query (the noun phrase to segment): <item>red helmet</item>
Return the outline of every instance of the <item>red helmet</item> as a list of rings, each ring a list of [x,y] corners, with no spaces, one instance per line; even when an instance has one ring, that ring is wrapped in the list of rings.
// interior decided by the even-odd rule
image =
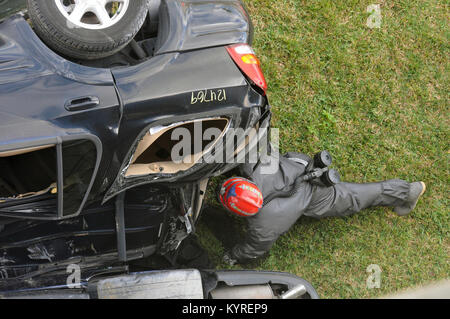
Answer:
[[[240,216],[248,217],[257,214],[263,204],[263,197],[259,188],[252,182],[246,179],[237,177],[238,178],[230,178],[223,183],[219,194],[219,198],[224,207]]]

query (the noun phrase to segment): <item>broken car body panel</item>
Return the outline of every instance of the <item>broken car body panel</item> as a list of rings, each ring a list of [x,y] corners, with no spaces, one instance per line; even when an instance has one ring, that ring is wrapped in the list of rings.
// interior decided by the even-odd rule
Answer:
[[[180,52],[194,50],[202,48],[223,46],[235,43],[246,43],[251,44],[253,36],[253,27],[245,7],[239,1],[229,0],[210,1],[196,0],[184,1],[168,0],[162,2],[159,18],[161,22],[159,30],[159,36],[156,44],[155,55],[171,52]]]

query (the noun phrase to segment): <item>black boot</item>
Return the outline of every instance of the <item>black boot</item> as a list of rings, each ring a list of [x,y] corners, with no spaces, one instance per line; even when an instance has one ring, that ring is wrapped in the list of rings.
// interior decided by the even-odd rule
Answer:
[[[410,191],[407,199],[403,205],[401,206],[395,206],[394,211],[400,216],[404,216],[410,213],[415,207],[421,195],[425,192],[426,188],[426,186],[424,182],[420,181],[421,182],[414,182],[410,184]]]

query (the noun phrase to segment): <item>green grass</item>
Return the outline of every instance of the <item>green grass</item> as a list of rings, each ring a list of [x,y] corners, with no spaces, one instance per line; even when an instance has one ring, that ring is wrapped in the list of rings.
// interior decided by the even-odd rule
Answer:
[[[450,250],[449,185],[449,30],[449,1],[427,0],[376,1],[344,1],[246,0],[255,28],[254,47],[261,61],[269,86],[268,96],[273,107],[273,127],[280,128],[280,146],[282,151],[299,151],[310,154],[326,148],[334,155],[335,163],[344,181],[369,182],[397,177],[408,180],[424,180],[427,184],[427,191],[412,215],[402,218],[385,208],[371,209],[347,218],[332,218],[319,221],[303,218],[286,234],[279,239],[266,259],[254,267],[260,269],[291,272],[311,281],[323,298],[373,298],[407,288],[450,277],[449,254]],[[223,248],[205,226],[199,225],[202,241],[216,261],[220,261]],[[371,264],[378,264],[382,270],[381,289],[366,289],[366,267]],[[366,26],[368,15],[365,8],[372,3],[381,4],[382,22],[380,29],[371,29]]]

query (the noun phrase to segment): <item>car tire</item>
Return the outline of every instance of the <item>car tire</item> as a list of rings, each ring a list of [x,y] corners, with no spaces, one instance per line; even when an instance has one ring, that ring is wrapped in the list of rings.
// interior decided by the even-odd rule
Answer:
[[[126,46],[134,37],[142,26],[148,13],[149,0],[123,0],[108,2],[102,12],[100,2],[89,2],[85,0],[81,0],[76,3],[72,0],[27,0],[29,15],[36,33],[51,49],[63,55],[74,58],[86,60],[98,59],[112,55]],[[81,8],[77,7],[80,3],[85,5]],[[83,9],[87,12],[82,13]]]

